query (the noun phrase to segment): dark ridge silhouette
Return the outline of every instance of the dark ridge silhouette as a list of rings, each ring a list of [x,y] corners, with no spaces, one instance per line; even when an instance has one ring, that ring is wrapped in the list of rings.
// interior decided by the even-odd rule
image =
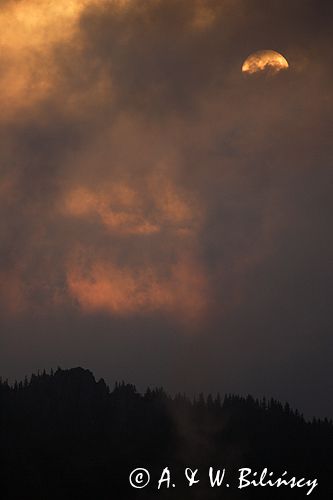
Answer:
[[[54,372],[44,372],[11,386],[5,381],[0,380],[0,408],[1,498],[18,500],[89,499],[93,500],[170,498],[175,500],[182,499],[297,499],[306,497],[307,488],[291,488],[255,487],[238,490],[238,468],[247,467],[260,473],[266,466],[277,478],[285,471],[299,478],[318,479],[319,484],[309,497],[324,500],[332,498],[330,482],[333,470],[333,425],[331,421],[318,419],[308,422],[297,412],[273,399],[258,399],[227,395],[223,398],[201,395],[193,401],[180,394],[170,398],[162,388],[148,389],[142,396],[131,384],[117,383],[112,392],[102,379],[97,381],[89,370],[78,368],[63,370],[59,368]],[[144,467],[150,470],[151,481],[147,488],[140,490],[129,486],[129,473],[137,467]],[[225,468],[230,487],[211,488],[208,479],[209,466],[219,469]],[[165,482],[159,491],[157,484],[164,467],[169,467],[176,487],[167,489]],[[199,470],[200,484],[189,488],[183,472],[186,467]]]

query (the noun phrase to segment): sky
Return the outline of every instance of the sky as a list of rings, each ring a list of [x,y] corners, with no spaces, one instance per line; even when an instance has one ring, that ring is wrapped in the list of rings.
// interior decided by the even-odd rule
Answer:
[[[226,392],[272,396],[289,403],[307,415],[333,416],[332,261],[332,131],[333,101],[332,2],[324,0],[145,0],[0,0],[0,374],[12,380],[45,368],[84,366],[111,383],[123,379],[143,388],[162,384],[168,391],[192,394]],[[255,51],[271,49],[281,53],[289,63],[288,70],[244,75],[241,70],[244,60]]]

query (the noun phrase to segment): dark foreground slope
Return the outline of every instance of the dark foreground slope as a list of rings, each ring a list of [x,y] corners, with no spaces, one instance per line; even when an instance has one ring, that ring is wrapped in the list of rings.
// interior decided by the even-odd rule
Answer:
[[[133,385],[119,384],[111,393],[103,380],[96,382],[90,371],[77,368],[70,370],[58,370],[54,373],[32,376],[30,381],[10,387],[5,383],[0,383],[0,452],[2,461],[0,482],[1,498],[22,500],[85,499],[97,500],[112,499],[203,499],[283,499],[314,498],[322,500],[333,498],[329,483],[333,470],[333,425],[326,421],[305,422],[301,416],[275,401],[256,401],[250,397],[227,396],[224,400],[200,397],[197,401],[191,402],[183,396],[169,397],[161,390],[147,391],[145,395],[139,395]],[[308,488],[294,488],[254,487],[238,490],[238,468],[247,467],[260,473],[266,466],[277,478],[285,471],[292,477],[318,478],[319,486],[307,497]],[[141,491],[129,486],[129,473],[138,466],[150,469],[151,483]],[[208,468],[226,469],[226,481],[221,487],[211,488],[208,481]],[[186,467],[199,470],[196,477],[200,482],[191,488],[187,487],[184,471]],[[171,470],[171,486],[168,490],[166,481],[158,491],[157,484],[165,466]]]

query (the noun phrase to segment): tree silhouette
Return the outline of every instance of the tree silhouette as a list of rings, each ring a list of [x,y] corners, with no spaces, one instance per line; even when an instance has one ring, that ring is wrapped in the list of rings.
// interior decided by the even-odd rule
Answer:
[[[10,386],[7,381],[0,380],[0,453],[3,465],[1,469],[1,498],[23,500],[32,498],[36,500],[75,499],[145,498],[200,499],[305,498],[305,490],[255,488],[240,492],[237,488],[220,490],[210,488],[206,473],[210,466],[227,469],[230,479],[235,485],[238,468],[246,466],[258,471],[266,467],[280,475],[285,470],[300,477],[318,478],[319,486],[311,495],[324,500],[331,498],[329,479],[333,471],[333,422],[316,418],[308,423],[299,412],[273,399],[257,399],[228,394],[224,398],[200,395],[192,401],[182,393],[171,397],[161,388],[150,388],[142,395],[138,393],[135,386],[124,382],[117,383],[111,392],[103,379],[96,381],[92,373],[81,368],[66,370],[59,369],[34,375]],[[130,487],[128,479],[130,471],[137,467],[150,468],[152,484],[141,492]],[[171,469],[177,486],[174,490],[157,491],[157,480],[166,465]],[[185,467],[197,468],[205,475],[198,489],[189,489],[184,478]]]

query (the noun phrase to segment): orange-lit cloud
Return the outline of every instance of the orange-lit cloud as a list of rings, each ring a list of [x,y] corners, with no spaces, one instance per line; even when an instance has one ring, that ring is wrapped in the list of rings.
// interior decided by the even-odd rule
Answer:
[[[143,314],[150,312],[162,311],[173,314],[184,320],[199,319],[207,307],[207,280],[199,264],[190,257],[183,257],[168,268],[162,270],[157,267],[142,266],[137,269],[126,267],[118,267],[108,262],[94,262],[90,265],[86,263],[80,267],[76,263],[68,270],[68,286],[70,292],[85,312],[107,312],[118,315]]]
[[[124,186],[111,186],[108,190],[102,190],[102,192],[95,192],[85,187],[79,187],[74,189],[70,192],[66,201],[65,208],[66,213],[72,216],[82,218],[97,215],[105,226],[110,230],[123,233],[136,234],[148,234],[158,232],[160,228],[158,224],[151,221],[145,216],[139,204],[138,194]]]
[[[1,64],[4,69],[1,73],[0,80],[0,105],[7,115],[18,109],[33,105],[37,101],[43,99],[57,83],[56,69],[49,53],[55,44],[69,40],[73,36],[75,29],[75,22],[83,5],[81,1],[62,1],[30,0],[26,2],[8,1],[0,12],[0,28]]]
[[[32,0],[22,1],[8,0],[0,11],[0,45],[1,49],[0,60],[3,69],[0,75],[0,103],[2,111],[2,119],[11,118],[15,113],[29,109],[54,94],[56,97],[64,76],[59,69],[59,48],[64,47],[70,47],[73,52],[73,61],[68,61],[69,67],[75,60],[75,52],[81,49],[79,19],[85,8],[100,4],[97,0]],[[79,89],[62,96],[63,102],[72,113],[76,110],[93,95],[97,98],[101,93],[105,99],[105,86],[109,87],[109,84],[102,75],[98,76],[89,89]],[[121,8],[124,3],[115,0],[115,4]]]
[[[81,247],[80,252],[70,259],[67,275],[68,290],[85,312],[105,311],[115,315],[140,314],[156,311],[168,312],[184,319],[198,318],[204,313],[208,302],[208,281],[200,263],[195,257],[197,232],[202,219],[197,203],[191,200],[169,179],[162,175],[152,174],[141,187],[134,187],[123,182],[107,184],[98,190],[80,186],[71,190],[66,197],[63,212],[66,217],[75,217],[85,221],[96,215],[106,230],[119,235],[132,235],[138,238],[144,235],[148,238],[157,234],[170,246],[171,260],[167,260],[162,256],[155,255],[148,263],[145,257],[138,260],[136,265],[131,263],[119,264],[111,252],[107,260],[94,255],[94,249]],[[149,247],[149,240],[145,240]]]
[[[146,185],[139,187],[133,187],[125,183],[108,183],[97,190],[84,186],[79,186],[70,190],[66,195],[62,209],[65,214],[72,217],[85,218],[97,215],[102,223],[108,230],[125,234],[150,234],[157,233],[165,229],[171,229],[178,230],[179,234],[189,234],[197,229],[201,220],[202,216],[195,201],[186,199],[186,194],[181,192],[170,179],[153,174],[147,181]]]

